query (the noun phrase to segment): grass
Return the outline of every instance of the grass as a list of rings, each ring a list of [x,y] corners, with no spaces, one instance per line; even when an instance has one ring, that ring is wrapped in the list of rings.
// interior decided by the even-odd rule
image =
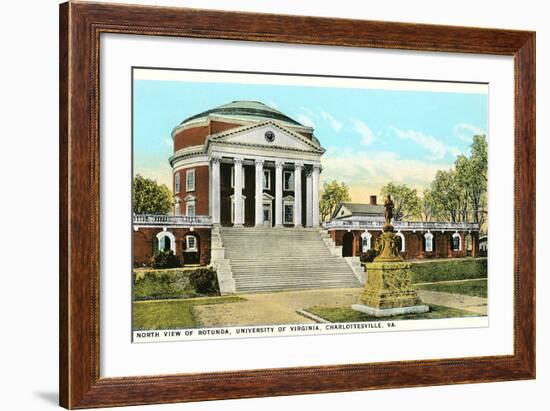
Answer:
[[[462,317],[472,317],[479,316],[479,314],[463,310],[436,305],[430,305],[430,312],[419,314],[414,314],[400,315],[382,318],[368,315],[351,309],[350,307],[312,307],[305,310],[322,318],[333,323],[359,322],[387,320],[406,320],[429,319],[436,319]]]
[[[445,292],[453,294],[459,294],[487,298],[487,279],[476,279],[474,280],[456,282],[445,282],[425,284],[420,284],[414,285],[414,288],[419,289],[433,291]]]
[[[190,282],[190,276],[198,270],[207,270],[203,267],[195,267],[193,268],[159,269],[143,268],[134,270],[134,279],[133,296],[135,301],[146,300],[168,299],[183,298],[189,298],[219,295],[217,286],[212,288],[211,292],[204,294],[198,293],[194,288]]]
[[[423,283],[443,281],[487,278],[487,258],[457,258],[455,259],[422,260],[412,262],[411,267],[413,283]]]
[[[245,301],[244,297],[229,296],[225,297],[212,297],[177,300],[145,301],[135,301],[133,304],[133,330],[150,330],[180,328],[193,328],[197,326],[196,320],[193,313],[193,307],[199,305],[218,304],[231,303]]]

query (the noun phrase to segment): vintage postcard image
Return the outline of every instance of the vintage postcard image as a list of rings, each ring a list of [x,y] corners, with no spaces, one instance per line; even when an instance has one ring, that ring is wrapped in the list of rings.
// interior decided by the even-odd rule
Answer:
[[[224,338],[263,337],[461,328],[488,326],[487,224],[488,84],[287,74],[230,72],[138,67],[132,69],[133,190],[132,207],[132,330],[134,343]]]

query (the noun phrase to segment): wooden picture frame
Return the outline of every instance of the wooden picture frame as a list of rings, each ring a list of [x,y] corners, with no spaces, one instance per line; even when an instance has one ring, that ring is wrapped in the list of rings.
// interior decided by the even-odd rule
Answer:
[[[70,2],[60,5],[60,363],[60,404],[67,408],[84,408],[330,392],[528,379],[535,378],[535,36],[534,32],[309,17],[211,11],[191,9]],[[101,33],[109,33],[239,40],[445,52],[475,53],[513,56],[515,76],[515,142],[514,343],[514,355],[468,358],[253,370],[145,377],[100,378],[99,365],[99,235],[100,231],[99,210],[99,61],[100,37]]]

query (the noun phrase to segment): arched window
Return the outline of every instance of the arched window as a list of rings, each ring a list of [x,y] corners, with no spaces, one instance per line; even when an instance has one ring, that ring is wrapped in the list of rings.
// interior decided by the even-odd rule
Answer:
[[[369,250],[371,249],[371,243],[372,235],[367,231],[365,231],[361,236],[362,252],[365,253]]]
[[[465,237],[465,247],[467,252],[471,252],[473,249],[473,239],[471,234],[469,232]]]
[[[452,236],[452,250],[455,251],[460,251],[461,249],[461,236],[456,231]]]
[[[430,232],[428,232],[424,234],[424,251],[427,252],[433,252],[433,234]]]
[[[399,252],[404,252],[406,248],[405,241],[405,237],[402,232],[397,232],[396,235],[396,237],[398,248],[401,251]]]
[[[167,231],[160,231],[156,236],[158,243],[158,250],[161,251],[166,251],[171,250],[175,253],[176,244],[175,237],[171,232]]]

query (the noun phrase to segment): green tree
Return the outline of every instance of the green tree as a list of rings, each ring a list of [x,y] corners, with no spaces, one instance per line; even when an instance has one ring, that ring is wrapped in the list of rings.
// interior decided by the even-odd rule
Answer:
[[[454,180],[458,206],[458,221],[469,221],[469,215],[471,210],[470,205],[470,198],[469,194],[470,186],[470,167],[471,169],[470,161],[465,155],[459,155],[455,161],[454,167],[455,167]]]
[[[461,193],[461,188],[456,177],[456,172],[452,168],[451,170],[445,171],[441,170],[437,171],[434,181],[431,184],[431,191],[438,218],[453,222],[460,222],[461,213],[463,202],[463,197]]]
[[[480,224],[484,223],[486,215],[487,187],[487,169],[488,165],[487,148],[487,141],[485,135],[475,135],[471,147],[471,155],[468,161],[468,166],[464,180],[466,184],[468,197],[470,202],[473,221]]]
[[[155,181],[144,177],[138,174],[134,177],[133,190],[133,212],[137,214],[166,214],[171,210],[172,204],[172,192],[164,185],[160,185]]]
[[[429,190],[429,196],[423,201],[427,204],[429,203],[434,217],[454,222],[467,221],[472,221],[482,225],[486,218],[487,188],[487,143],[485,135],[474,135],[472,144],[470,156],[459,155],[455,161],[453,169],[446,171],[438,171]]]
[[[419,217],[421,214],[421,203],[416,189],[412,189],[405,184],[397,185],[391,182],[381,188],[381,193],[384,198],[389,194],[392,198],[394,205],[393,215],[395,221],[398,221],[413,217]]]
[[[345,183],[334,180],[333,181],[324,183],[320,197],[320,205],[319,203],[321,221],[325,221],[331,217],[336,210],[336,208],[340,203],[352,201],[349,193],[349,189]]]
[[[429,189],[424,189],[421,201],[421,216],[423,220],[427,222],[438,216],[439,212],[440,212],[438,206],[436,199],[433,192]]]

